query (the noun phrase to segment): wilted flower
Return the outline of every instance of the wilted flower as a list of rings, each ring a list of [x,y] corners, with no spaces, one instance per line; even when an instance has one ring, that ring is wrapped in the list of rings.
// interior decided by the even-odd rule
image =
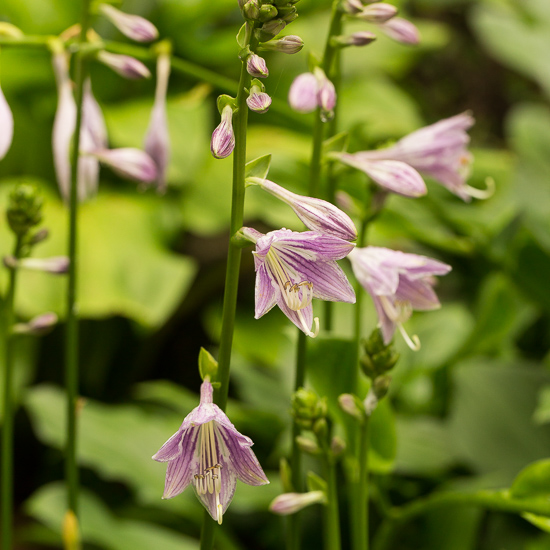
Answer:
[[[343,258],[353,249],[354,245],[340,238],[311,231],[295,232],[285,229],[270,232],[265,235],[253,229],[244,227],[241,231],[243,236],[256,244],[254,255],[256,274],[255,301],[255,319],[261,317],[277,305],[290,320],[301,330],[310,337],[317,336],[319,329],[319,318],[313,319],[311,299],[316,298],[329,301],[355,303],[355,294],[346,277],[335,261]],[[312,331],[313,321],[316,328]]]
[[[10,147],[13,139],[14,122],[12,113],[0,86],[0,129],[1,127],[0,136],[0,160],[4,158]]]
[[[261,57],[256,54],[250,54],[247,59],[247,72],[252,76],[258,78],[265,78],[269,75],[269,71],[266,64],[265,60]]]
[[[308,229],[321,233],[334,236],[347,241],[354,241],[357,237],[357,231],[355,225],[348,215],[332,204],[324,200],[296,194],[291,192],[271,181],[266,179],[256,178],[248,178],[247,183],[257,185],[271,194],[288,204]]]
[[[148,68],[140,61],[130,56],[111,53],[103,50],[97,54],[97,59],[123,77],[129,79],[151,78],[151,74]]]
[[[157,176],[157,168],[152,158],[145,152],[135,148],[118,148],[116,149],[106,149],[93,151],[89,153],[95,157],[102,163],[108,166],[122,177],[147,183],[155,180]]]
[[[156,182],[158,191],[164,191],[166,187],[166,175],[168,167],[170,154],[170,142],[166,110],[166,98],[168,83],[170,72],[170,57],[166,54],[160,54],[157,60],[157,79],[154,104],[145,138],[144,147],[145,152],[154,160],[157,167],[157,177]]]
[[[264,44],[262,44],[261,49],[265,50],[269,50],[281,52],[287,54],[294,54],[299,52],[303,48],[304,44],[303,40],[299,36],[293,35],[288,35],[279,39],[270,41]]]
[[[333,110],[336,103],[336,94],[334,86],[331,81],[327,78],[323,70],[318,67],[311,73],[303,73],[296,78],[290,87],[288,100],[293,109],[300,112],[307,113],[313,111],[319,106],[321,110],[321,116],[324,121],[329,120],[333,115]]]
[[[448,118],[420,129],[403,138],[389,148],[357,153],[353,155],[358,163],[388,161],[396,161],[403,162],[440,183],[464,200],[470,200],[471,196],[485,198],[484,192],[468,186],[465,182],[472,156],[466,149],[470,139],[466,132],[474,123],[473,117],[466,112],[452,117]]]
[[[383,23],[391,19],[396,15],[398,10],[395,6],[381,2],[377,2],[365,7],[359,12],[355,14],[356,17],[372,23]]]
[[[200,405],[187,415],[179,429],[161,448],[152,458],[160,462],[168,462],[163,498],[167,499],[179,495],[191,482],[197,497],[209,512],[212,518],[221,524],[223,516],[233,497],[237,478],[250,485],[263,485],[269,483],[254,453],[250,448],[253,444],[251,439],[239,433],[222,410],[212,401],[213,389],[208,377],[201,386]]]
[[[373,159],[362,152],[351,154],[334,152],[329,155],[345,164],[362,171],[368,175],[371,179],[383,188],[397,194],[408,197],[418,197],[427,193],[426,186],[422,178],[415,169],[404,162],[395,160],[381,160]]]
[[[404,44],[417,45],[420,41],[420,35],[416,26],[408,20],[399,17],[395,17],[379,25],[379,28],[388,36],[394,40]]]
[[[102,13],[125,35],[133,40],[141,42],[146,42],[154,40],[158,37],[158,31],[154,25],[149,21],[141,16],[125,13],[108,4],[101,4],[99,8]]]
[[[221,116],[221,122],[215,129],[212,135],[211,142],[211,152],[214,157],[218,159],[222,159],[227,157],[232,153],[235,146],[235,139],[232,122],[233,109],[230,105],[226,105],[223,109]]]
[[[451,270],[451,266],[424,256],[378,247],[370,246],[352,250],[349,256],[355,276],[359,282],[372,297],[378,315],[385,345],[391,341],[396,328],[398,328],[411,349],[419,349],[420,343],[416,336],[411,340],[402,325],[410,318],[413,310],[430,310],[439,308],[440,304],[433,288],[435,275],[445,275]]]
[[[325,493],[322,491],[311,491],[306,493],[285,493],[278,496],[273,500],[269,507],[270,511],[280,515],[288,515],[293,514],[313,504],[320,503],[326,503],[327,499]]]

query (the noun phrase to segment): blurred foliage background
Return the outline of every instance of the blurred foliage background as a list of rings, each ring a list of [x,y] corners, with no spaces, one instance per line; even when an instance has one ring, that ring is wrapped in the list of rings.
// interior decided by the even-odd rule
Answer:
[[[546,0],[402,0],[398,7],[421,29],[422,45],[408,48],[381,36],[371,47],[344,52],[340,127],[351,131],[351,151],[373,147],[445,117],[470,109],[477,121],[471,133],[475,160],[470,184],[482,187],[488,175],[497,183],[493,198],[467,204],[431,182],[427,197],[414,200],[394,196],[369,233],[369,243],[430,255],[452,264],[454,270],[437,286],[443,309],[413,316],[409,332],[418,334],[424,346],[415,354],[397,340],[401,355],[388,400],[373,419],[373,487],[372,526],[377,528],[384,503],[400,504],[433,491],[507,487],[522,468],[550,452],[550,184],[550,3]],[[230,198],[231,160],[213,160],[208,139],[219,118],[214,101],[222,89],[173,72],[168,109],[173,153],[166,196],[143,192],[103,168],[99,195],[81,208],[80,310],[82,317],[81,390],[85,403],[81,413],[79,459],[82,470],[82,531],[87,547],[112,550],[197,549],[203,513],[191,490],[171,501],[161,501],[165,467],[150,458],[196,404],[199,381],[196,363],[200,345],[215,353],[220,320]],[[264,488],[239,485],[218,540],[219,549],[281,549],[281,519],[267,512],[269,501],[281,491],[277,469],[289,446],[289,405],[296,331],[277,310],[258,321],[253,320],[253,261],[245,252],[228,413],[238,429],[255,440],[255,450],[272,483]],[[63,324],[41,340],[19,337],[17,359],[16,474],[17,548],[58,547],[65,504],[63,485]],[[62,254],[66,248],[67,213],[56,188],[51,149],[51,132],[57,97],[49,55],[41,49],[1,49],[1,85],[15,117],[15,142],[0,166],[0,207],[15,181],[30,181],[40,187],[46,200],[45,223],[52,235],[37,251],[44,256]],[[266,85],[276,101],[267,115],[250,114],[249,159],[272,153],[271,179],[294,191],[305,193],[312,117],[290,113],[284,102],[292,79],[307,68],[307,52],[320,51],[328,22],[330,0],[300,1],[300,17],[288,31],[305,39],[305,49],[298,55],[265,54],[271,72]],[[147,16],[174,45],[174,54],[235,80],[239,70],[235,35],[242,22],[236,0],[131,0],[122,9]],[[436,550],[550,550],[550,536],[519,517],[455,505],[434,510],[403,527],[396,548]],[[92,65],[93,90],[105,112],[112,146],[141,146],[153,100],[154,82],[124,81],[102,66]],[[312,387],[328,396],[334,412],[336,395],[346,391],[345,364],[349,360],[353,306],[337,304],[334,334],[311,342],[309,359]],[[30,34],[58,34],[78,19],[79,3],[60,0],[2,0],[0,16]],[[49,309],[63,316],[65,280],[25,272],[16,296],[17,312],[23,320]],[[260,228],[301,228],[288,208],[253,187],[247,193],[247,224]],[[320,548],[317,508],[305,511],[306,529],[303,548]],[[365,182],[356,174],[345,174],[341,186],[358,197]],[[8,254],[13,244],[3,216],[0,220],[0,255]],[[370,300],[364,300],[365,327],[370,331],[376,322]],[[123,39],[100,20],[95,29],[113,40]]]

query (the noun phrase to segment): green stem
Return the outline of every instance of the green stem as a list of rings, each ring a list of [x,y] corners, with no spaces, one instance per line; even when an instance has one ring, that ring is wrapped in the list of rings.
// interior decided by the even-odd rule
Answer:
[[[9,274],[9,278],[6,296],[4,303],[3,325],[4,365],[3,417],[2,434],[1,503],[1,521],[0,525],[2,545],[2,550],[10,550],[12,546],[13,500],[13,425],[14,419],[13,390],[13,346],[11,332],[14,321],[14,302],[17,278],[17,268],[11,268]],[[18,235],[15,245],[13,256],[18,259],[21,253],[22,239]]]
[[[325,476],[327,483],[327,503],[325,507],[325,514],[324,527],[325,531],[324,542],[325,550],[340,550],[341,546],[340,525],[338,503],[337,481],[336,474],[336,466],[334,461],[331,457],[325,456],[324,463]]]
[[[78,239],[78,164],[80,153],[80,131],[82,123],[82,110],[84,82],[87,74],[86,61],[82,53],[77,52],[75,59],[75,97],[77,112],[75,130],[73,140],[71,184],[69,199],[68,255],[70,262],[68,274],[67,297],[67,311],[65,353],[66,364],[65,381],[67,396],[67,431],[65,472],[68,491],[68,509],[78,517],[78,503],[79,481],[76,455],[77,439],[77,408],[79,377],[79,349],[78,326],[77,287],[78,263],[77,247]],[[80,44],[85,43],[90,21],[90,0],[82,0]]]
[[[369,418],[367,417],[361,425],[359,437],[359,459],[358,463],[359,473],[359,479],[356,488],[356,496],[354,499],[356,509],[353,517],[352,534],[352,550],[368,550],[369,546],[369,514],[368,510],[369,506],[369,466],[368,461],[369,439]]]
[[[474,493],[440,493],[423,498],[402,507],[391,509],[388,517],[381,526],[374,539],[373,550],[386,550],[395,547],[394,540],[399,528],[414,518],[428,511],[447,505],[469,505],[493,511],[522,514],[527,513],[550,517],[550,506],[545,502],[531,501],[508,498],[507,491],[481,491]]]

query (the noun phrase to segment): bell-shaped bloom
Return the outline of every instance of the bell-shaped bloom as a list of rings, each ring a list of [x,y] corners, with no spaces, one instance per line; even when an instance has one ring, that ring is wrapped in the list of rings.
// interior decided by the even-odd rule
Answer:
[[[144,78],[150,78],[151,74],[148,68],[140,61],[130,56],[126,55],[116,54],[105,51],[100,51],[97,55],[98,60],[123,77],[132,80]]]
[[[333,116],[333,112],[336,102],[336,93],[333,83],[326,76],[323,70],[318,67],[311,73],[304,73],[298,76],[293,82],[290,88],[289,93],[288,100],[291,107],[298,112],[307,113],[312,111],[319,107],[321,111],[321,118],[325,121],[330,120]]]
[[[433,287],[436,275],[445,275],[451,270],[451,266],[436,260],[424,256],[378,247],[371,246],[353,250],[349,255],[354,274],[361,285],[372,297],[378,316],[385,344],[389,344],[397,327],[411,349],[419,349],[420,343],[416,335],[411,339],[403,328],[403,323],[409,319],[413,310],[430,310],[439,308],[440,304]]]
[[[362,171],[370,177],[373,181],[386,190],[400,195],[413,198],[427,194],[427,188],[422,178],[418,172],[408,164],[399,160],[373,159],[363,152],[351,154],[347,153],[332,152],[329,156],[345,164]]]
[[[293,514],[313,504],[320,503],[326,503],[327,499],[326,494],[322,491],[311,491],[306,493],[285,493],[278,496],[272,501],[269,507],[271,512],[281,515],[288,515]]]
[[[353,222],[349,216],[334,205],[324,200],[296,194],[287,190],[283,187],[267,179],[255,178],[247,178],[247,184],[255,184],[284,202],[290,206],[308,229],[321,233],[334,236],[347,241],[352,241],[357,239],[357,231]]]
[[[212,518],[221,524],[223,516],[233,497],[235,491],[237,478],[249,485],[263,485],[269,482],[251,448],[253,444],[251,439],[239,433],[222,410],[212,401],[213,389],[208,377],[201,386],[200,404],[184,420],[179,429],[161,448],[152,458],[160,462],[168,462],[163,498],[168,499],[177,496],[191,483],[197,497],[209,512]]]
[[[241,234],[256,245],[254,256],[256,275],[255,298],[255,319],[260,318],[277,305],[292,322],[309,337],[317,336],[319,329],[319,318],[313,319],[312,299],[317,298],[322,300],[355,303],[355,294],[344,273],[336,262],[349,254],[354,245],[340,238],[312,231],[298,232],[282,229],[263,234],[251,228],[242,228]],[[312,330],[314,320],[316,329]]]
[[[269,71],[266,64],[265,60],[257,54],[250,54],[247,59],[247,72],[252,76],[256,78],[265,78],[269,75]]]
[[[221,122],[215,129],[212,135],[211,142],[211,152],[214,157],[218,159],[222,159],[227,157],[232,153],[235,146],[235,137],[232,124],[233,110],[230,105],[226,105],[223,109],[221,116]]]
[[[0,160],[4,158],[11,146],[12,140],[13,139],[14,123],[13,116],[10,108],[0,86]]]
[[[475,123],[473,117],[467,113],[462,113],[417,130],[403,138],[388,148],[370,151],[360,152],[353,155],[358,162],[385,161],[396,161],[403,162],[425,175],[430,177],[437,181],[464,200],[470,200],[471,196],[483,198],[483,191],[472,188],[465,183],[472,157],[467,148],[470,139],[466,131]]]
[[[363,8],[360,12],[355,14],[356,17],[369,22],[376,23],[383,23],[394,17],[397,13],[397,8],[393,5],[381,2],[377,2]]]
[[[281,52],[287,54],[294,54],[299,52],[303,48],[304,44],[303,40],[299,36],[293,35],[288,35],[279,39],[273,40],[262,44],[261,49]]]
[[[135,41],[142,42],[148,42],[154,40],[158,37],[158,31],[152,23],[146,19],[137,15],[125,13],[108,4],[101,4],[99,8],[102,13],[126,36]]]
[[[406,19],[399,17],[394,17],[389,20],[379,25],[379,28],[388,36],[394,40],[403,44],[416,45],[420,43],[420,35],[416,26]]]
[[[155,163],[151,157],[145,152],[135,148],[119,148],[115,149],[106,149],[93,151],[89,153],[122,177],[137,181],[148,183],[154,181],[157,176],[157,168]]]
[[[252,86],[250,92],[249,96],[246,100],[249,109],[260,114],[267,112],[272,102],[271,98],[268,94],[264,92],[257,86]]]
[[[144,142],[144,150],[154,161],[157,167],[157,174],[156,185],[158,191],[163,192],[166,187],[166,177],[170,156],[170,141],[166,110],[166,99],[170,70],[170,55],[160,54],[157,60],[157,79],[154,104]]]

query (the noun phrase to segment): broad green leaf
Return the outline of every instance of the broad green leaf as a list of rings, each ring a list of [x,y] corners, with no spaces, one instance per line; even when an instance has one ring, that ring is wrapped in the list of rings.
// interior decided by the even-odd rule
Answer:
[[[323,142],[322,155],[325,156],[331,152],[341,152],[347,150],[349,140],[349,136],[347,132],[342,132],[328,139]]]
[[[81,490],[79,497],[80,530],[83,542],[111,550],[149,550],[153,548],[161,548],[167,550],[196,550],[200,547],[198,541],[161,526],[146,521],[121,518],[114,515],[102,501],[92,493],[86,490]],[[26,501],[25,507],[28,514],[46,525],[58,535],[58,544],[62,545],[61,534],[61,528],[66,510],[66,489],[62,483],[54,483],[43,486]]]

